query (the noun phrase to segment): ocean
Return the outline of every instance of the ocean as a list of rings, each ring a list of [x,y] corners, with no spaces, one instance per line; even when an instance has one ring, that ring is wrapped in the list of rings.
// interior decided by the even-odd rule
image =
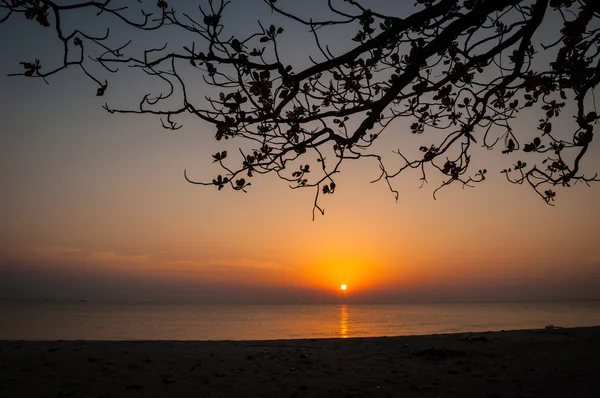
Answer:
[[[15,301],[0,301],[0,339],[7,340],[257,340],[315,338],[340,338],[413,335],[543,328],[550,324],[561,327],[600,326],[600,301],[538,302],[466,303],[372,305],[345,304],[325,305],[217,305],[52,301]]]

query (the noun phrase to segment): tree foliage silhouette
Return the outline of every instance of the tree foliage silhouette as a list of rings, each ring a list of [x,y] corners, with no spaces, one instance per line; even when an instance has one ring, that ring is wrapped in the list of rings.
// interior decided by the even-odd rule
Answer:
[[[0,24],[14,18],[46,27],[63,45],[64,52],[51,60],[24,60],[17,75],[45,79],[59,72],[78,66],[97,85],[96,96],[104,96],[108,90],[120,90],[99,75],[109,76],[124,65],[137,68],[169,87],[164,93],[144,95],[136,106],[125,110],[103,105],[108,112],[158,115],[165,129],[179,129],[182,114],[192,114],[214,126],[215,140],[238,140],[240,153],[233,156],[223,149],[212,156],[222,168],[222,174],[206,181],[187,180],[195,184],[246,191],[254,174],[275,174],[295,188],[311,187],[316,190],[313,214],[320,210],[319,195],[336,192],[335,178],[343,161],[370,158],[378,161],[381,173],[373,182],[384,181],[398,199],[392,180],[407,169],[419,169],[424,183],[429,172],[441,173],[444,181],[438,189],[454,183],[470,186],[486,179],[487,169],[470,170],[472,146],[478,145],[522,158],[502,172],[511,183],[530,185],[549,205],[555,200],[554,186],[598,181],[597,174],[585,174],[581,162],[590,147],[599,117],[595,110],[594,89],[600,81],[600,1],[588,0],[417,0],[409,16],[384,15],[367,8],[368,1],[328,0],[329,20],[305,19],[274,0],[263,0],[272,13],[311,32],[317,53],[310,55],[311,64],[303,68],[286,64],[281,54],[286,38],[284,27],[257,23],[255,31],[241,38],[226,34],[228,12],[235,12],[236,3],[218,0],[199,1],[195,13],[175,10],[166,0],[127,2],[127,6],[116,5],[117,1],[58,2],[47,0],[0,0]],[[384,165],[381,151],[371,150],[386,128],[398,118],[408,120],[412,135],[437,130],[430,144],[420,147],[419,156],[408,157],[402,149],[394,153],[404,163],[392,170]],[[146,49],[141,56],[132,50],[132,40],[125,40],[117,46],[109,28],[118,29],[119,25],[141,31],[184,32],[190,40]],[[353,48],[338,53],[323,43],[323,30],[354,28]],[[535,110],[543,112],[535,135],[521,133],[511,126],[520,112]],[[103,36],[93,36],[86,25],[77,26],[77,16],[88,9],[97,12],[96,21],[107,29]],[[199,104],[190,97],[200,79],[218,90]],[[574,119],[553,129],[563,112]],[[541,33],[544,26],[557,36],[550,39]],[[89,64],[97,63],[105,69],[92,73]],[[67,32],[65,20],[77,27]],[[179,72],[192,67],[196,74]]]

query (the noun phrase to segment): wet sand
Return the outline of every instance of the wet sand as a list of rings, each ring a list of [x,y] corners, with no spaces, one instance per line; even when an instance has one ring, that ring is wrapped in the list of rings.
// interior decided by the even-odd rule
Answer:
[[[449,334],[445,335],[341,339],[253,341],[0,341],[0,397],[315,397],[589,397],[600,398],[600,327],[547,330]]]

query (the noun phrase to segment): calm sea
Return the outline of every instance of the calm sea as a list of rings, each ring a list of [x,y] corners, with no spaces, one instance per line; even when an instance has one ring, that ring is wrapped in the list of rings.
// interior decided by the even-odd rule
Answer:
[[[600,325],[600,301],[584,301],[529,303],[518,302],[504,303],[368,305],[216,305],[71,302],[65,301],[0,301],[0,339],[50,340],[241,340],[389,336],[511,329],[529,329],[542,328],[549,324],[566,327]]]

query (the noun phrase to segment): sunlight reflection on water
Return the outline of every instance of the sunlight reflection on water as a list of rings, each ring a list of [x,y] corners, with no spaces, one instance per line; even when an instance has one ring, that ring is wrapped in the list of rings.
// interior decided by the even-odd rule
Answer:
[[[340,306],[340,336],[341,338],[345,338],[349,337],[348,332],[348,307],[345,303]]]

